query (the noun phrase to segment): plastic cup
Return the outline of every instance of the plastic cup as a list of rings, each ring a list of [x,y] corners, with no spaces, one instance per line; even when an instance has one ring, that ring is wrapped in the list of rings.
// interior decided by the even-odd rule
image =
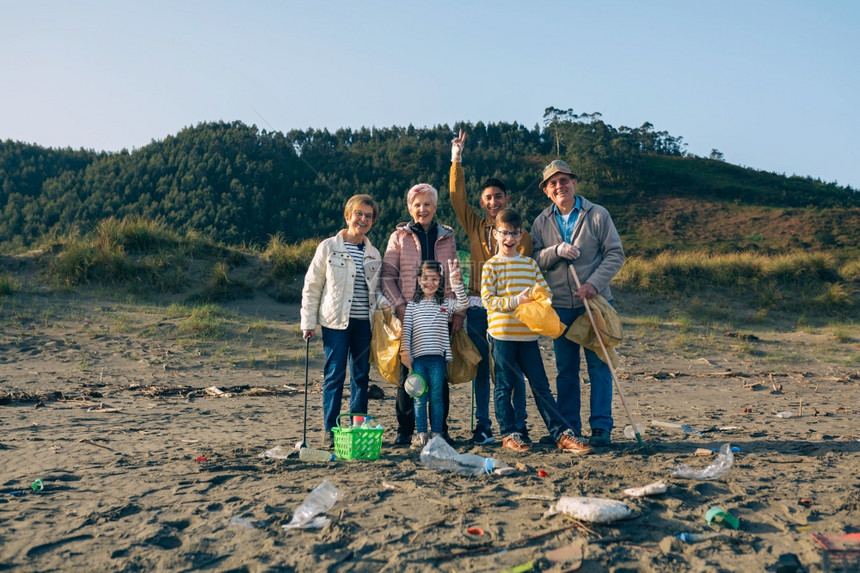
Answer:
[[[427,386],[426,382],[422,376],[413,372],[406,379],[404,383],[404,388],[411,397],[416,398],[423,396],[427,390]]]

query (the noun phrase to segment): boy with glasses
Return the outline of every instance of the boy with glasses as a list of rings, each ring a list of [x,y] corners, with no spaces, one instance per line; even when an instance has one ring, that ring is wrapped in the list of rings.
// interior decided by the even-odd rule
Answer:
[[[511,209],[505,209],[496,214],[496,224],[493,233],[498,244],[498,253],[484,263],[481,286],[482,302],[488,313],[488,331],[495,369],[494,405],[503,448],[525,453],[532,445],[523,439],[525,412],[515,412],[512,398],[523,375],[528,379],[538,410],[558,449],[567,452],[581,455],[591,453],[591,448],[577,439],[558,411],[558,406],[552,395],[543,365],[536,334],[514,317],[513,311],[520,305],[529,302],[532,288],[537,284],[549,290],[536,261],[519,253],[518,249],[523,233],[521,216]]]

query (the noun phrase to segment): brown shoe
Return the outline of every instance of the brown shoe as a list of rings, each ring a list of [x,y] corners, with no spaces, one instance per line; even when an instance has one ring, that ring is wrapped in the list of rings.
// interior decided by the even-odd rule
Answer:
[[[520,452],[525,452],[530,450],[531,446],[524,441],[521,434],[515,431],[502,439],[502,447],[505,448]]]
[[[593,449],[579,440],[573,433],[571,430],[565,430],[558,440],[557,445],[558,449],[568,453],[579,455],[584,455],[592,453]]]

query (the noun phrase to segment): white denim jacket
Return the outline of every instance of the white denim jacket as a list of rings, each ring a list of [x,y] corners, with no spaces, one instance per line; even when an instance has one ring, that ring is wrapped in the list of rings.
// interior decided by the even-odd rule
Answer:
[[[356,266],[345,245],[343,231],[319,244],[306,274],[302,293],[301,330],[315,330],[318,325],[339,330],[347,329],[349,320],[356,273]],[[380,253],[365,236],[364,241],[364,272],[369,294],[370,312],[367,318],[372,321],[373,314],[377,308],[391,306],[378,289],[382,261]]]

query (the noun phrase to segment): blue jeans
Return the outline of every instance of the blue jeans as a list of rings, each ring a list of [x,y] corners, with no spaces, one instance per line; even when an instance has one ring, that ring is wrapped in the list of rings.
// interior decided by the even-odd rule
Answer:
[[[368,413],[369,354],[371,334],[370,321],[350,318],[346,329],[340,330],[322,327],[322,338],[325,356],[323,391],[323,409],[325,430],[330,431],[337,423],[337,418],[340,413],[348,359],[350,368],[350,412]]]
[[[429,396],[431,417],[430,424],[431,431],[435,433],[442,433],[444,418],[443,389],[447,374],[447,366],[444,355],[430,355],[414,358],[413,371],[423,377],[428,387],[427,391],[423,396],[414,398],[415,408],[415,421],[416,431],[420,433],[427,433],[427,405]]]
[[[476,429],[482,429],[491,432],[491,423],[489,410],[490,396],[490,351],[487,332],[488,323],[486,310],[481,307],[469,307],[467,311],[466,328],[469,337],[481,355],[481,359],[474,382]],[[525,428],[526,416],[526,400],[524,380],[521,372],[517,372],[520,382],[514,386],[513,401],[518,427]]]
[[[512,399],[515,388],[524,375],[528,380],[539,412],[550,434],[556,441],[567,426],[552,395],[537,341],[508,341],[491,338],[490,343],[495,365],[495,386],[494,397],[496,416],[500,430],[500,435],[505,436],[513,432],[522,432],[526,425],[518,426]]]
[[[582,432],[580,376],[580,345],[562,336],[554,340],[554,347],[557,370],[556,388],[557,392],[557,401],[562,415],[578,434]],[[609,367],[592,350],[584,349],[590,384],[590,411],[589,424],[592,430],[599,429],[609,432],[613,429],[612,406],[612,376]],[[555,308],[562,322],[569,326],[579,316],[585,313],[585,307],[571,309]]]

